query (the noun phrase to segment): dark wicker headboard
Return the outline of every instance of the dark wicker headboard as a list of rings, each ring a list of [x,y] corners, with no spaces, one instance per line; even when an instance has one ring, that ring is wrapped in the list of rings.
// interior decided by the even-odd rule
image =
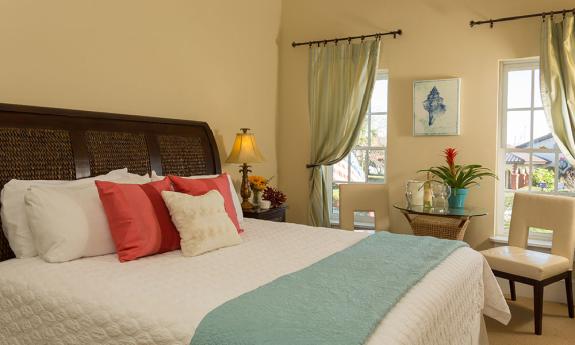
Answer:
[[[149,173],[152,169],[161,175],[173,174],[182,176],[216,174],[221,173],[221,168],[218,151],[212,132],[207,123],[201,122],[82,111],[4,104],[0,104],[0,188],[11,179],[48,180],[54,179],[71,180],[103,174],[115,169],[127,168],[130,172],[140,174]],[[0,261],[14,257],[6,239],[0,230]]]

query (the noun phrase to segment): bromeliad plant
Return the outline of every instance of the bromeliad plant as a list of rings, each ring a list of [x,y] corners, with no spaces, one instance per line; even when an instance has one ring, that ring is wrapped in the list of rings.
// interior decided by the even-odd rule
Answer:
[[[478,180],[482,180],[485,177],[492,177],[497,179],[497,176],[489,169],[477,164],[469,165],[456,165],[455,160],[457,153],[456,149],[452,148],[445,148],[444,154],[447,166],[442,166],[432,167],[428,169],[421,170],[418,172],[427,172],[433,175],[432,181],[437,181],[437,179],[451,187],[451,193],[449,197],[449,208],[463,208],[469,187],[479,184]]]
[[[455,148],[446,148],[444,151],[444,155],[447,166],[442,166],[432,167],[428,169],[421,170],[418,172],[428,172],[430,173],[453,189],[466,189],[474,185],[479,185],[478,180],[482,180],[485,177],[492,177],[497,179],[497,176],[489,169],[477,164],[469,165],[459,165],[455,163],[455,159],[458,153]]]

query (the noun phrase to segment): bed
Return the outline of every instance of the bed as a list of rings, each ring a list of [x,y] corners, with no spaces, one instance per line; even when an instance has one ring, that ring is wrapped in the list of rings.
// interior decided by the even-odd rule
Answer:
[[[212,310],[222,304],[282,276],[305,268],[362,240],[367,234],[250,219],[243,222],[243,244],[191,258],[182,256],[179,250],[120,264],[115,254],[81,259],[59,264],[46,263],[39,258],[15,259],[4,237],[0,234],[0,307],[0,344],[189,344],[201,320]],[[11,179],[78,179],[125,167],[135,173],[146,173],[153,169],[159,174],[190,175],[216,174],[221,172],[218,150],[212,133],[207,123],[0,104],[0,181],[2,185]],[[486,344],[483,314],[505,323],[509,320],[510,314],[500,289],[482,255],[467,247],[456,250],[412,288],[384,318],[366,344]]]

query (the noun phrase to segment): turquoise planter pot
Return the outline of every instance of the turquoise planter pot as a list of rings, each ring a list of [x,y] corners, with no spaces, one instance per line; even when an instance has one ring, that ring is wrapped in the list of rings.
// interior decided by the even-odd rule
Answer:
[[[468,189],[463,189],[453,188],[451,192],[451,194],[448,200],[449,206],[451,208],[463,208],[465,203],[466,198],[468,193]]]

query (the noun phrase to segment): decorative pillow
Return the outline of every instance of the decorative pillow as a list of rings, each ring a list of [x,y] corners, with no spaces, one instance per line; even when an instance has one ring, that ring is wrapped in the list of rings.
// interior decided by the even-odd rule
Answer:
[[[0,196],[2,225],[4,233],[13,251],[17,258],[24,258],[33,257],[38,255],[27,219],[24,196],[26,192],[31,186],[40,185],[47,185],[52,186],[59,185],[76,186],[93,184],[94,179],[100,179],[105,180],[116,179],[130,175],[126,169],[118,169],[111,172],[105,175],[72,181],[54,180],[20,180],[14,179],[5,184]]]
[[[98,195],[97,189],[93,180],[88,183],[84,183],[49,186],[34,185],[25,193],[26,213],[30,230],[39,256],[49,262],[62,262],[89,256],[95,256],[114,253],[115,247],[111,237],[107,219]],[[150,179],[135,175],[117,177],[113,179],[124,183],[144,183]]]
[[[241,243],[241,239],[234,225],[226,212],[224,199],[220,193],[214,189],[201,196],[193,196],[181,193],[165,191],[161,193],[164,200],[170,212],[172,220],[180,234],[182,252],[184,256],[196,256],[220,248],[236,245]]]
[[[241,226],[244,219],[241,204],[241,202],[237,193],[230,175],[226,174],[228,178],[233,202],[235,208],[238,221]],[[215,178],[221,175],[197,175],[193,176],[183,177],[189,179],[202,179]],[[163,180],[164,176],[157,175],[155,171],[152,169],[151,177],[152,181]]]
[[[174,176],[169,176],[174,186],[175,191],[197,196],[203,195],[212,190],[217,190],[224,199],[224,203],[225,209],[235,227],[240,234],[243,231],[240,227],[230,188],[228,174],[225,173],[214,178],[191,179]]]
[[[169,212],[160,193],[164,191],[171,191],[171,183],[168,177],[162,180],[139,185],[129,184],[121,184],[104,181],[96,181],[99,195],[107,217],[109,226],[119,259],[122,262],[133,260],[142,257],[159,253],[180,249],[180,237],[177,230],[171,220]]]

